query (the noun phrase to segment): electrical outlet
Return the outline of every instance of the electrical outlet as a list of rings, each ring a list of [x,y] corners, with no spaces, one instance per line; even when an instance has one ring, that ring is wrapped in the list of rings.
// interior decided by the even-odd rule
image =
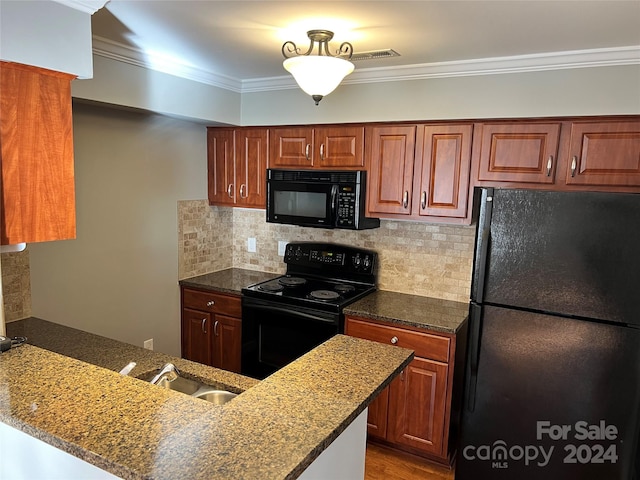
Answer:
[[[256,251],[256,238],[252,237],[249,237],[247,241],[247,251],[251,253],[255,253]]]
[[[287,243],[289,243],[286,241],[278,241],[278,255],[280,256],[284,256]]]
[[[153,338],[147,340],[145,340],[143,345],[145,349],[153,350],[154,346],[153,345]]]

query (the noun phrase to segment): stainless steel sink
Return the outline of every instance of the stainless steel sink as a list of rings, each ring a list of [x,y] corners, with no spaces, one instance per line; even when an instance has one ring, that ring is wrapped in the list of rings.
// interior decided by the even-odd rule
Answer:
[[[189,379],[179,375],[174,375],[161,378],[155,385],[164,388],[179,392],[207,401],[216,405],[221,405],[228,402],[237,396],[237,394],[224,390],[219,389],[192,379]],[[158,375],[161,370],[156,370],[137,378],[142,380],[149,381]]]

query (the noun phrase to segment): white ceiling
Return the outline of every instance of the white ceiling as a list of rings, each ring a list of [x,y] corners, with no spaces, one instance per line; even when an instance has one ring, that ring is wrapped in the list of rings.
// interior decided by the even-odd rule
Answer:
[[[251,91],[295,85],[282,66],[281,46],[290,39],[305,51],[308,45],[306,30],[327,29],[336,32],[331,46],[335,49],[344,41],[352,43],[355,53],[392,48],[400,53],[401,57],[358,61],[351,77],[363,81],[378,81],[395,77],[489,73],[521,69],[572,68],[576,66],[621,64],[640,64],[640,0],[615,1],[571,0],[489,1],[485,0],[343,1],[304,0],[288,1],[235,0],[231,1],[206,0],[111,0],[92,16],[95,53],[238,91]]]

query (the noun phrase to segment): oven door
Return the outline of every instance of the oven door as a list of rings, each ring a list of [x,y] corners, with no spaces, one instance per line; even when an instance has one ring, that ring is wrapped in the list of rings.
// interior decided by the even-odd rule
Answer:
[[[340,314],[284,304],[250,297],[242,297],[242,358],[241,373],[254,378],[263,379],[301,356],[338,333],[340,324]]]
[[[337,185],[329,183],[298,181],[270,180],[267,185],[267,201],[266,206],[267,222],[272,223],[292,224],[294,225],[331,228],[335,227],[338,189]]]

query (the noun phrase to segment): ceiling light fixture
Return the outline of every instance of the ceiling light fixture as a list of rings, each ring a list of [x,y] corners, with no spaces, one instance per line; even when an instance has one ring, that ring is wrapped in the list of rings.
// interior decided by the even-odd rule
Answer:
[[[349,61],[353,53],[353,47],[348,41],[341,44],[335,55],[330,54],[328,42],[333,38],[333,32],[326,30],[311,30],[306,33],[310,40],[309,49],[304,53],[291,41],[285,42],[282,47],[282,53],[285,58],[283,65],[286,70],[291,73],[302,90],[313,98],[317,106],[321,99],[333,91],[347,75],[354,71],[354,65]],[[317,42],[317,55],[311,55],[315,47]]]

